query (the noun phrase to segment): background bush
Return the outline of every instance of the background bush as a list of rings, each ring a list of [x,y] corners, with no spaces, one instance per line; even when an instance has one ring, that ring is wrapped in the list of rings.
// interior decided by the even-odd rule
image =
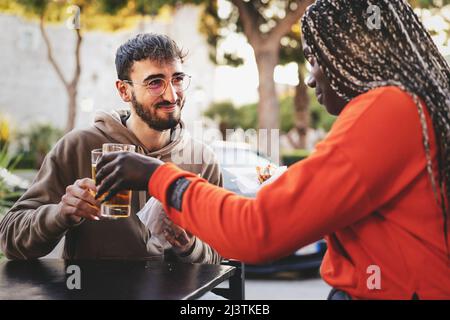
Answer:
[[[63,135],[63,131],[49,124],[38,123],[30,126],[29,129],[18,134],[18,153],[22,156],[16,167],[18,169],[38,169],[40,168],[45,157],[54,145]]]
[[[301,160],[305,159],[309,156],[310,152],[306,150],[295,150],[291,152],[283,152],[281,156],[281,158],[283,165],[290,166]]]
[[[226,101],[225,102],[215,103],[211,104],[209,108],[204,113],[205,116],[218,122],[220,130],[226,129],[241,128],[245,130],[258,127],[257,107],[256,103],[244,105],[237,107],[232,102]],[[323,106],[318,103],[313,91],[308,91],[310,98],[310,106],[309,106],[311,126],[316,129],[321,128],[328,132],[335,121],[335,117],[330,115]],[[283,134],[289,132],[294,126],[295,117],[294,113],[293,96],[286,96],[280,99],[280,130]]]

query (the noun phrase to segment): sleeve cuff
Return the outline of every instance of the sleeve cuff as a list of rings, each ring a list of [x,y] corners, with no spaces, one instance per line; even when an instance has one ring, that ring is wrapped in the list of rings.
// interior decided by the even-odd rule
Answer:
[[[58,227],[62,229],[66,229],[74,227],[81,225],[84,221],[86,219],[82,218],[79,222],[75,222],[68,217],[61,215],[57,210],[54,214],[54,220],[57,226]]]
[[[58,238],[65,234],[69,228],[75,227],[81,224],[84,219],[77,223],[73,222],[67,217],[60,215],[60,206],[51,204],[53,205],[49,205],[38,212],[38,216],[37,220],[39,225],[39,230],[45,230],[45,232],[49,237],[54,238]]]
[[[199,261],[203,254],[202,245],[201,241],[196,237],[193,245],[193,249],[191,250],[190,254],[185,256],[181,254],[178,254],[178,259],[179,257],[180,261],[185,262],[195,263]]]
[[[157,168],[156,170],[149,180],[148,185],[148,189],[150,194],[163,203],[164,208],[168,213],[168,196],[167,191],[171,185],[174,181],[181,177],[198,177],[194,174],[180,169],[177,166],[171,163],[166,163]]]

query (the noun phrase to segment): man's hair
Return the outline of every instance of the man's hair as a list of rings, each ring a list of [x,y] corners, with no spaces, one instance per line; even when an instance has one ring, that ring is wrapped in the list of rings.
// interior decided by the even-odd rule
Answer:
[[[434,192],[442,207],[444,218],[444,232],[447,236],[447,209],[445,197],[450,204],[450,67],[433,42],[430,35],[406,0],[317,0],[307,11],[302,20],[302,30],[306,43],[310,48],[318,63],[322,67],[331,86],[341,98],[347,101],[376,87],[394,85],[409,93],[413,98],[416,104],[422,127],[423,142],[426,155],[427,168]],[[430,115],[437,141],[439,174],[437,182],[433,173],[429,138],[424,111],[419,99],[423,100]],[[371,6],[379,7],[379,26],[373,26],[373,11],[367,9]]]
[[[116,53],[115,62],[118,79],[125,80],[129,80],[129,73],[134,62],[147,59],[160,63],[169,62],[179,59],[183,63],[186,53],[183,52],[172,39],[165,35],[152,33],[147,33],[143,34],[139,34],[135,37],[129,40],[118,48]]]

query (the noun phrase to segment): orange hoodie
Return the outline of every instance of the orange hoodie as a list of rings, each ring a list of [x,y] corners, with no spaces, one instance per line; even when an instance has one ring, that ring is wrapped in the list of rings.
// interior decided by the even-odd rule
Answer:
[[[349,294],[354,298],[379,299],[409,299],[416,295],[421,299],[450,299],[450,268],[448,247],[449,237],[444,236],[444,217],[434,195],[426,166],[426,159],[418,110],[411,96],[395,87],[385,87],[372,90],[353,99],[343,110],[326,139],[318,145],[315,152],[307,159],[290,167],[280,178],[260,191],[255,199],[245,198],[209,184],[204,180],[167,163],[156,171],[149,182],[149,192],[164,203],[166,211],[172,220],[214,247],[222,256],[252,263],[267,261],[285,256],[303,246],[325,237],[329,246],[321,267],[321,275],[328,284]],[[167,189],[178,177],[187,177],[191,183],[183,195],[182,212],[168,206]],[[437,171],[436,146],[431,120],[426,114],[435,175]]]

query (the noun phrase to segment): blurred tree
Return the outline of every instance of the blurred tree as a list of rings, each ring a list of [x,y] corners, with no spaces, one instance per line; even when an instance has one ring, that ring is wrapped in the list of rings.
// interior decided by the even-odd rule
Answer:
[[[205,111],[204,115],[218,122],[220,128],[241,128],[245,130],[256,128],[258,121],[257,116],[258,112],[256,103],[248,104],[240,106],[235,106],[230,102],[226,101],[224,102],[214,103]],[[308,89],[306,93],[310,102],[308,117],[308,121],[314,129],[322,128],[326,131],[329,131],[336,118],[330,115],[319,103],[315,95],[314,90]],[[295,101],[295,97],[287,95],[279,99],[281,124],[280,129],[282,133],[287,133],[295,127],[295,110],[294,105]],[[226,132],[221,129],[223,133]]]
[[[232,102],[224,101],[225,102],[213,103],[204,113],[205,116],[219,123],[219,129],[222,135],[222,137],[226,137],[226,129],[236,128],[240,127],[240,119],[239,110],[234,106]]]
[[[439,44],[450,46],[450,0],[411,0],[410,3],[417,9],[416,12],[421,19],[423,15],[426,17],[430,15],[433,17],[434,22],[432,25],[428,25],[430,34],[437,39],[444,41]],[[442,28],[442,24],[446,25],[446,27]],[[442,8],[447,7],[444,9]]]
[[[97,0],[98,5],[100,12],[105,13],[111,16],[115,16],[119,13],[125,14],[127,16],[133,16],[138,19],[138,22],[143,22],[146,17],[154,17],[164,12],[169,14],[178,9],[185,4],[201,4],[204,0]]]
[[[66,124],[66,131],[70,130],[74,127],[76,116],[76,109],[77,87],[79,80],[81,71],[80,64],[80,51],[82,40],[80,29],[80,11],[83,6],[89,5],[89,1],[73,1],[77,5],[69,6],[63,1],[37,0],[19,0],[15,1],[3,1],[1,11],[8,11],[17,14],[39,18],[39,28],[47,49],[47,57],[58,77],[63,84],[68,97],[68,114]],[[46,19],[50,16],[50,20],[61,20],[61,13],[64,8],[72,15],[66,21],[67,27],[74,30],[75,38],[75,49],[74,62],[75,66],[73,74],[71,78],[67,79],[63,74],[62,68],[55,59],[49,38],[45,28]]]
[[[222,4],[232,4],[227,12],[219,13],[218,0],[205,1],[206,6],[201,23],[201,31],[205,33],[212,50],[210,56],[211,60],[218,64],[225,64],[233,66],[237,66],[244,63],[238,52],[221,52],[220,47],[222,42],[231,33],[243,33],[254,50],[259,73],[259,103],[258,112],[260,128],[274,128],[279,126],[279,106],[277,102],[273,77],[273,72],[276,65],[297,62],[299,83],[295,89],[294,109],[295,126],[300,138],[297,147],[302,149],[306,142],[306,131],[309,125],[308,107],[309,103],[309,97],[304,83],[305,65],[301,41],[301,33],[299,20],[306,6],[314,1],[289,1],[267,0],[250,1],[240,0],[223,0]],[[440,8],[450,3],[450,0],[411,0],[410,2],[413,6],[427,9]]]
[[[55,71],[65,87],[68,97],[68,113],[66,125],[66,132],[74,127],[76,116],[77,87],[81,73],[80,52],[83,31],[96,28],[107,30],[115,30],[132,26],[147,16],[155,16],[164,8],[176,9],[185,4],[204,4],[205,9],[200,28],[206,34],[207,40],[213,49],[211,57],[214,62],[240,65],[243,61],[239,54],[226,52],[220,58],[216,51],[222,39],[231,32],[243,33],[254,50],[259,73],[259,91],[258,120],[260,128],[279,128],[279,107],[276,95],[273,74],[276,65],[296,61],[299,65],[299,84],[296,89],[295,108],[295,121],[298,132],[305,139],[304,133],[308,125],[308,97],[304,83],[304,60],[301,49],[300,28],[298,22],[306,7],[314,1],[310,0],[222,0],[226,3],[233,3],[229,15],[219,15],[217,0],[97,0],[0,0],[0,11],[6,11],[21,15],[39,18],[41,33],[47,48],[48,58]],[[75,68],[71,79],[67,80],[53,54],[50,41],[45,29],[45,22],[65,22],[67,27],[74,30],[75,39],[74,60]],[[424,8],[439,8],[450,3],[450,0],[409,0],[413,6]]]
[[[294,143],[292,143],[294,148],[301,149],[305,149],[307,138],[307,132],[310,125],[309,107],[310,103],[310,98],[308,94],[308,89],[305,83],[305,79],[304,75],[306,72],[306,60],[303,53],[300,24],[298,22],[292,26],[290,33],[280,40],[282,45],[280,51],[280,63],[284,64],[292,62],[297,62],[298,78],[298,83],[295,88],[294,103],[293,101],[294,112],[293,116],[294,122],[294,128],[297,132],[299,139]]]
[[[164,4],[174,5],[180,1],[170,0],[166,1],[160,0],[154,1],[136,0],[132,1],[122,0],[102,0],[98,1],[90,0],[0,0],[0,11],[39,20],[39,28],[47,50],[47,58],[65,89],[68,99],[68,112],[65,127],[65,133],[74,128],[77,114],[77,90],[81,72],[80,52],[83,38],[83,32],[93,29],[112,31],[135,26],[142,16],[156,14]],[[65,76],[63,68],[54,54],[50,38],[45,27],[49,23],[64,23],[68,29],[73,30],[75,44],[74,49],[74,71],[70,77]]]
[[[61,130],[47,123],[35,123],[29,127],[26,131],[23,131],[18,134],[19,146],[19,154],[23,155],[23,160],[31,160],[32,164],[25,163],[28,165],[32,165],[34,169],[39,169],[41,166],[47,154],[58,140],[64,134]]]
[[[257,0],[253,1],[235,0],[228,1],[232,4],[228,13],[219,15],[217,0],[205,1],[206,6],[201,22],[201,29],[206,35],[208,43],[211,45],[212,51],[210,56],[213,61],[219,64],[225,63],[236,66],[244,62],[238,53],[226,52],[220,57],[217,50],[222,40],[229,34],[235,32],[244,34],[254,51],[259,74],[259,80],[258,127],[268,129],[279,128],[279,105],[275,88],[274,76],[274,70],[277,65],[295,61],[300,63],[303,58],[301,51],[299,20],[307,6],[314,2],[310,0]],[[302,132],[307,126],[307,118],[304,111],[308,104],[307,96],[304,92],[303,81],[300,81],[297,98],[297,112],[296,123]],[[302,68],[298,68],[301,76]]]

